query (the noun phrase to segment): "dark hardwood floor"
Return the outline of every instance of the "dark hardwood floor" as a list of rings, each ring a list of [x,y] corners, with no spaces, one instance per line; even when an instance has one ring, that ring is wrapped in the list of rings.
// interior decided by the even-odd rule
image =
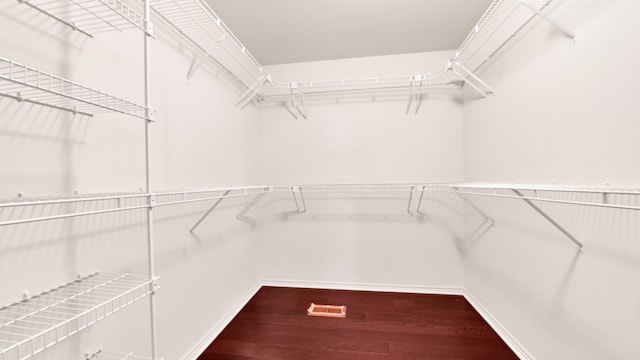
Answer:
[[[260,359],[321,360],[375,360],[463,359],[484,360],[519,359],[462,296],[370,292],[268,287],[263,287],[198,359],[203,360],[256,360]],[[306,310],[311,302],[318,304],[347,305],[347,315],[346,319],[334,318],[307,317]]]

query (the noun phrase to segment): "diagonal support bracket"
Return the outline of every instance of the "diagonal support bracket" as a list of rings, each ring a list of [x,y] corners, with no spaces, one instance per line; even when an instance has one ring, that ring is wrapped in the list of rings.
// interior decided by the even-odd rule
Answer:
[[[298,119],[296,113],[300,115],[303,119],[307,120],[306,108],[305,103],[304,93],[299,87],[297,83],[290,83],[289,85],[291,97],[291,101],[295,112],[291,112],[295,119]],[[297,98],[299,96],[302,110],[298,104]]]
[[[302,190],[302,187],[298,186],[297,187],[293,186],[291,188],[292,193],[297,209],[298,213],[303,213],[307,211],[306,205],[304,197]],[[296,191],[299,192],[300,198],[301,201],[299,202],[296,195]],[[300,205],[301,203],[302,207]]]
[[[453,188],[454,192],[470,207],[477,213],[482,217],[484,218],[484,222],[483,224],[488,222],[489,223],[490,223],[492,227],[495,223],[495,220],[493,219],[487,214],[479,207],[464,194],[460,192],[459,188]]]
[[[411,107],[414,101],[416,102],[415,110],[414,115],[418,115],[417,114],[421,106],[424,95],[422,94],[422,90],[423,82],[425,79],[425,75],[416,75],[412,76],[409,84],[410,88],[410,93],[407,106],[406,108],[405,115],[409,114]]]
[[[455,75],[463,82],[471,87],[485,98],[494,93],[494,90],[485,82],[465,67],[458,62],[450,61],[446,69],[449,70]]]
[[[240,98],[236,103],[235,106],[240,109],[243,109],[252,99],[258,95],[258,94],[267,83],[271,82],[271,77],[267,74],[263,73],[258,79]]]
[[[232,190],[227,190],[222,194],[221,198],[217,199],[217,201],[212,205],[210,209],[208,209],[206,213],[195,223],[189,231],[191,235],[195,229],[208,217],[211,213],[225,198],[231,191]]]
[[[515,189],[510,189],[518,196],[543,217],[566,236],[579,247],[580,252],[584,251],[583,250],[583,244],[579,241],[570,233],[563,227],[536,205],[529,199],[525,198],[525,197],[520,191]]]
[[[254,221],[248,217],[245,216],[248,211],[266,194],[269,188],[264,188],[262,192],[261,192],[250,202],[243,209],[236,217],[239,220],[243,221],[252,225],[254,225]]]
[[[520,4],[526,7],[532,11],[538,16],[546,21],[564,34],[575,42],[576,36],[573,32],[558,22],[554,19],[550,17],[539,9],[525,1],[520,0]]]

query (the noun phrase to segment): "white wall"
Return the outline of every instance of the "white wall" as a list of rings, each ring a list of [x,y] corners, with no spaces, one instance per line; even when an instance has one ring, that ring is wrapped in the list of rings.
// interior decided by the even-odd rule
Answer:
[[[261,215],[266,223],[261,233],[263,277],[267,279],[333,284],[338,283],[401,286],[416,286],[426,288],[461,287],[463,279],[461,258],[459,204],[450,194],[432,193],[425,195],[424,210],[429,216],[412,216],[406,212],[409,193],[305,194],[308,211],[304,214],[287,215],[295,206],[291,194],[281,193],[262,200]],[[294,118],[279,104],[259,105],[260,131],[257,154],[260,182],[270,184],[338,183],[371,183],[429,181],[454,181],[462,179],[461,105],[457,93],[433,92],[425,99],[418,114],[405,115],[408,93],[374,96],[306,98],[307,120]],[[310,81],[397,75],[399,67],[408,75],[434,71],[442,67],[451,56],[451,52],[427,53],[351,59],[271,66],[266,70],[278,81]]]
[[[151,125],[152,190],[203,188],[212,185],[240,185],[252,183],[256,125],[255,110],[250,107],[239,113],[232,106],[242,91],[211,67],[203,66],[189,82],[185,78],[194,52],[157,22],[156,37],[151,46],[151,100],[156,122]],[[21,192],[26,196],[61,196],[75,193],[136,192],[144,186],[144,120],[117,114],[99,114],[91,118],[0,97],[0,197],[12,200]],[[188,236],[187,231],[211,203],[156,208],[156,266],[161,288],[157,296],[158,354],[166,359],[180,359],[256,284],[258,277],[254,233],[248,225],[232,220],[243,204],[243,200],[230,200],[198,229],[195,237]],[[20,300],[24,291],[35,294],[73,280],[78,273],[87,274],[94,271],[146,273],[145,210],[132,211],[0,228],[0,305]],[[138,103],[143,102],[143,34],[133,30],[120,33],[99,34],[92,40],[72,31],[18,2],[5,2],[0,11],[0,56],[44,70]],[[64,341],[36,357],[40,359],[82,359],[84,352],[102,347],[149,356],[148,301],[142,300],[82,333]],[[54,206],[41,209],[3,210],[0,216],[5,219],[42,215],[55,212]],[[82,209],[100,208],[101,204],[82,205]]]
[[[555,1],[547,12],[578,35],[575,45],[544,21],[534,20],[514,41],[491,60],[479,75],[496,89],[495,95],[485,100],[466,100],[464,107],[465,181],[543,183],[627,186],[638,186],[640,175],[636,165],[640,147],[637,137],[640,127],[637,116],[640,111],[637,87],[640,73],[633,64],[640,62],[640,43],[635,39],[640,29],[637,19],[640,3],[632,0],[598,1]],[[474,198],[496,221],[497,225],[474,243],[466,255],[466,286],[537,359],[636,359],[640,357],[639,335],[640,249],[637,239],[640,217],[636,212],[596,209],[566,205],[541,204],[542,208],[585,244],[584,254],[576,254],[576,246],[524,203],[513,200]],[[567,200],[580,200],[579,196],[562,195]],[[477,218],[466,222],[468,228],[476,224]],[[624,200],[631,204],[638,200]]]

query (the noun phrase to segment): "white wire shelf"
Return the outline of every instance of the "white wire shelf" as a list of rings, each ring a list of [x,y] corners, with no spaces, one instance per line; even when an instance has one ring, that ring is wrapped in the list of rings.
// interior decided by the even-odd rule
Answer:
[[[42,293],[0,308],[0,360],[25,360],[131,304],[153,292],[154,281],[142,276],[99,273],[95,273]]]
[[[201,51],[210,60],[221,66],[248,88],[263,75],[261,66],[258,62],[203,0],[154,0],[151,5],[153,11]]]
[[[640,189],[634,188],[619,188],[588,186],[537,185],[474,183],[450,184],[452,191],[459,194],[501,198],[508,198],[541,202],[555,203],[596,207],[629,210],[640,210]]]
[[[28,66],[0,57],[0,96],[10,97],[20,101],[24,101],[91,116],[96,113],[115,112],[129,115],[140,118],[146,118],[146,107],[107,94]]]
[[[14,225],[78,217],[144,209],[151,207],[159,207],[193,203],[239,197],[254,196],[270,191],[270,186],[256,186],[254,187],[235,187],[213,188],[197,190],[167,191],[161,192],[145,193],[98,194],[51,198],[24,198],[16,200],[10,200],[0,201],[0,227]],[[149,200],[151,196],[154,200],[151,205]],[[15,209],[23,208],[19,211]]]
[[[25,4],[83,34],[91,37],[95,34],[113,31],[121,31],[134,28],[146,32],[147,28],[145,19],[132,9],[119,0],[59,0],[55,1],[49,0],[17,0],[21,3]]]
[[[84,360],[154,360],[149,357],[137,356],[132,353],[128,353],[122,352],[106,349],[102,349],[90,354],[86,354]]]
[[[542,10],[550,4],[553,0],[494,0],[486,11],[473,28],[459,47],[452,62],[457,62],[474,73],[480,68],[498,51],[538,14],[530,7]]]
[[[452,73],[442,70],[431,73],[418,75],[382,77],[351,79],[312,82],[292,83],[270,82],[265,85],[259,93],[261,100],[267,99],[275,99],[285,97],[291,97],[292,93],[295,95],[302,92],[305,96],[312,95],[338,94],[356,92],[360,93],[373,92],[392,92],[402,90],[411,90],[417,92],[422,92],[430,89],[439,88],[458,88],[462,83],[461,79],[456,77]]]

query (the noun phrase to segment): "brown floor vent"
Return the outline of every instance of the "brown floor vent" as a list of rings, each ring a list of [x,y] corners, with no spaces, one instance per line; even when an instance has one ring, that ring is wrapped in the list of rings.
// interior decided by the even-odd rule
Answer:
[[[307,315],[310,316],[329,317],[342,318],[346,318],[346,306],[326,305],[320,305],[312,303],[307,310]]]

